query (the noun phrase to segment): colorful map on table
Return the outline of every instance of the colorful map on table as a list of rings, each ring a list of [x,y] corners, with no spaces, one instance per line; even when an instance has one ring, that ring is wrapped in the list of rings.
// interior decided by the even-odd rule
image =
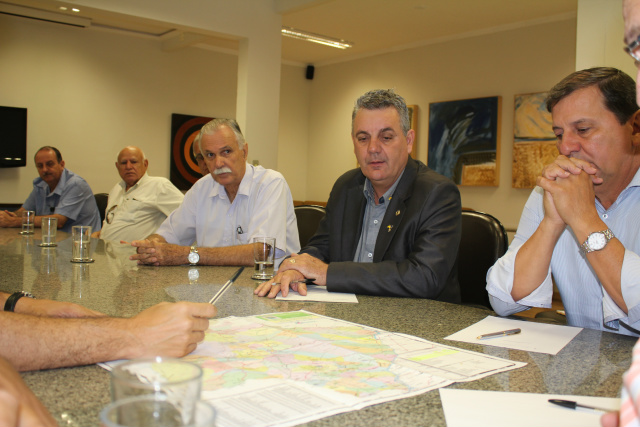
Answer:
[[[211,321],[205,340],[196,351],[183,359],[199,364],[203,369],[203,397],[214,405],[218,413],[216,422],[219,427],[265,426],[289,426],[387,401],[411,396],[461,381],[471,381],[496,373],[518,368],[525,364],[430,342],[417,337],[394,333],[303,311],[257,315],[243,318],[229,317]]]

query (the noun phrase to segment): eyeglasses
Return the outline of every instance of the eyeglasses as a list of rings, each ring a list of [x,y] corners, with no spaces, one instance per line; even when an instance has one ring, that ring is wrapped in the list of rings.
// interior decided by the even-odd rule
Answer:
[[[107,224],[111,224],[115,215],[115,212],[114,212],[117,207],[117,205],[113,205],[108,211],[106,214],[106,220]]]
[[[638,36],[638,38],[630,43],[626,46],[624,47],[624,51],[630,55],[636,62],[640,62],[640,36]]]

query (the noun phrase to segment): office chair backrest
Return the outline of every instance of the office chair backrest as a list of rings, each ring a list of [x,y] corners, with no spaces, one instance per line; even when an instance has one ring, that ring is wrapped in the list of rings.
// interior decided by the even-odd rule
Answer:
[[[320,222],[327,212],[324,207],[316,205],[302,205],[294,207],[295,215],[296,213],[297,223],[301,248],[305,246],[317,230]]]
[[[460,284],[462,304],[480,305],[491,309],[486,288],[486,274],[489,269],[506,251],[508,247],[508,236],[502,224],[494,217],[486,213],[471,211],[462,211],[462,225],[461,240],[458,255],[458,279]]]
[[[106,193],[98,193],[94,195],[97,204],[101,219],[101,222],[104,221],[105,217],[108,199],[108,194]]]

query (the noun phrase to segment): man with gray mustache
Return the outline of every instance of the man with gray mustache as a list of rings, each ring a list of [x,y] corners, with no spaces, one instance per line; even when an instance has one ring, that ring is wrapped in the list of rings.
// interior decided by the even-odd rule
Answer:
[[[138,252],[130,257],[140,264],[159,265],[253,265],[252,237],[265,236],[276,238],[276,259],[297,252],[300,248],[295,214],[290,190],[283,176],[279,172],[247,164],[248,145],[234,119],[214,119],[203,126],[200,132],[199,149],[210,173],[199,180],[186,194],[183,202],[163,223],[156,232],[146,239],[132,242]]]

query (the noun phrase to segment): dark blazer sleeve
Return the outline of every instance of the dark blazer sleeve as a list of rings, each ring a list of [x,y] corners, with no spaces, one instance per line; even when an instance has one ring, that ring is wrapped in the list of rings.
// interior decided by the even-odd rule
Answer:
[[[327,214],[317,233],[303,251],[329,263],[327,275],[327,286],[330,291],[386,296],[427,298],[453,302],[460,302],[456,262],[461,230],[461,204],[458,188],[453,182],[428,169],[424,164],[411,160],[386,212],[376,243],[373,263],[357,263],[353,261],[362,225],[362,217],[364,210],[364,197],[360,180],[344,176],[336,183],[327,206]]]

